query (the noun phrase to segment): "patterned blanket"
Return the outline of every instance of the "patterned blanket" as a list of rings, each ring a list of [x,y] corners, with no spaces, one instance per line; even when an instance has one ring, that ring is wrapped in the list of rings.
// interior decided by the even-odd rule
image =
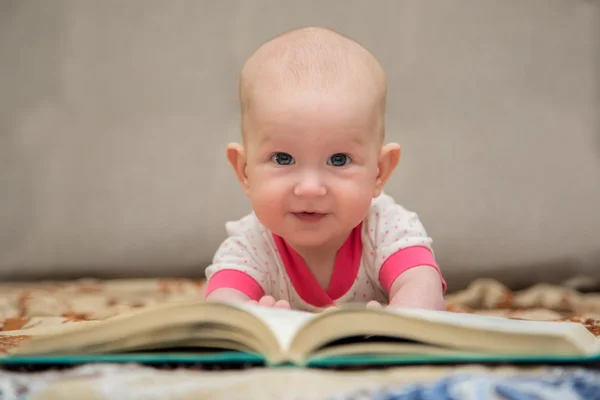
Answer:
[[[421,391],[444,384],[447,390],[449,382],[460,383],[463,391],[468,382],[490,386],[509,371],[518,377],[547,375],[549,371],[539,367],[508,367],[474,366],[452,367],[437,366],[403,367],[382,371],[357,371],[255,370],[242,372],[228,371],[157,370],[152,368],[132,365],[86,365],[71,370],[36,373],[0,372],[0,399],[59,398],[63,399],[156,398],[265,399],[270,398],[319,399],[348,394],[349,398],[428,398],[424,397],[381,397],[381,388],[385,387],[395,394],[406,390]],[[203,297],[204,285],[202,281],[179,279],[138,279],[132,280],[82,280],[67,282],[13,283],[0,284],[0,330],[5,331],[107,318],[132,309],[164,302]],[[578,322],[600,337],[600,292],[587,293],[576,289],[590,282],[569,282],[564,285],[536,285],[520,291],[511,291],[496,280],[482,279],[474,281],[467,289],[447,295],[447,309],[459,313],[470,313],[527,319],[573,321]],[[371,389],[372,395],[355,397],[351,391],[361,391]],[[0,341],[0,351],[11,343]],[[428,381],[435,386],[422,386]],[[310,382],[314,390],[307,390]]]
[[[453,400],[457,399],[466,400],[592,400],[600,398],[600,374],[595,371],[587,371],[583,369],[568,371],[561,369],[552,369],[541,375],[534,376],[530,375],[514,374],[506,376],[500,376],[489,374],[476,376],[472,374],[455,374],[441,378],[433,382],[412,384],[395,387],[384,387],[373,390],[363,390],[352,393],[333,397],[332,400],[361,400],[366,398],[376,400]]]
[[[202,298],[204,287],[203,281],[179,279],[143,279],[139,280],[82,280],[67,282],[19,283],[10,283],[0,284],[0,330],[4,331],[30,328],[35,326],[74,323],[79,321],[104,319],[132,309],[165,302],[187,299]],[[495,280],[482,279],[474,281],[466,290],[447,295],[447,310],[455,312],[502,316],[512,318],[543,320],[559,320],[580,322],[597,335],[600,335],[600,292],[584,293],[568,286],[540,284],[521,291],[512,291]]]

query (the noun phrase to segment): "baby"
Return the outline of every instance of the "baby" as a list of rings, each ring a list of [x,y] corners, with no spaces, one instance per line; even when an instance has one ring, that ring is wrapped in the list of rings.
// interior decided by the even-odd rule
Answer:
[[[400,146],[395,143],[384,144],[384,120],[386,104],[386,77],[377,60],[358,43],[332,31],[320,28],[303,28],[283,34],[261,46],[246,62],[241,72],[239,92],[241,105],[242,144],[230,144],[226,150],[227,158],[252,206],[253,212],[237,221],[226,223],[228,237],[220,246],[207,270],[207,300],[235,302],[256,302],[265,306],[317,311],[345,303],[366,303],[368,307],[390,306],[435,309],[444,309],[445,282],[434,258],[431,242],[416,214],[395,203],[383,190],[400,159]]]

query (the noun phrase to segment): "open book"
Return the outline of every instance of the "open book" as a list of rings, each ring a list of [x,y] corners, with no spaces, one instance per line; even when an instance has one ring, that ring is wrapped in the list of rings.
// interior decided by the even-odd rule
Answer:
[[[363,306],[348,306],[317,314],[298,311],[266,308],[255,305],[236,305],[216,302],[186,301],[143,308],[103,320],[65,324],[52,327],[0,332],[0,337],[11,336],[17,344],[0,357],[0,362],[48,357],[85,357],[90,360],[108,355],[119,355],[133,361],[145,354],[163,355],[183,354],[196,357],[198,361],[207,356],[239,354],[257,356],[268,365],[291,364],[301,366],[347,364],[353,357],[361,363],[446,361],[451,362],[472,361],[583,360],[600,359],[600,341],[581,324],[569,322],[550,322],[517,320],[440,311],[396,309],[367,309]]]

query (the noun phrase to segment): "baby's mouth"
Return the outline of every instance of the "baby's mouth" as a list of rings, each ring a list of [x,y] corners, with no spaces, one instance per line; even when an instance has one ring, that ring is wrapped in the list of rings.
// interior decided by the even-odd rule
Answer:
[[[312,212],[294,212],[293,215],[300,220],[304,222],[318,222],[324,218],[327,214],[326,213]]]

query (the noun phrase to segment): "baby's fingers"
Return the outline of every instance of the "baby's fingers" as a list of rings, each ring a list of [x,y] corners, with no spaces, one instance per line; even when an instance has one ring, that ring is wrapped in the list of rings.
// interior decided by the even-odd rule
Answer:
[[[279,300],[274,303],[273,307],[278,308],[286,309],[290,309],[291,307],[288,301],[283,300]]]
[[[275,305],[276,301],[272,296],[264,296],[259,300],[258,304],[262,306],[268,307],[272,307]]]
[[[382,308],[382,306],[379,302],[372,300],[373,301],[369,301],[366,306],[368,308],[372,308],[376,309],[378,308]]]

